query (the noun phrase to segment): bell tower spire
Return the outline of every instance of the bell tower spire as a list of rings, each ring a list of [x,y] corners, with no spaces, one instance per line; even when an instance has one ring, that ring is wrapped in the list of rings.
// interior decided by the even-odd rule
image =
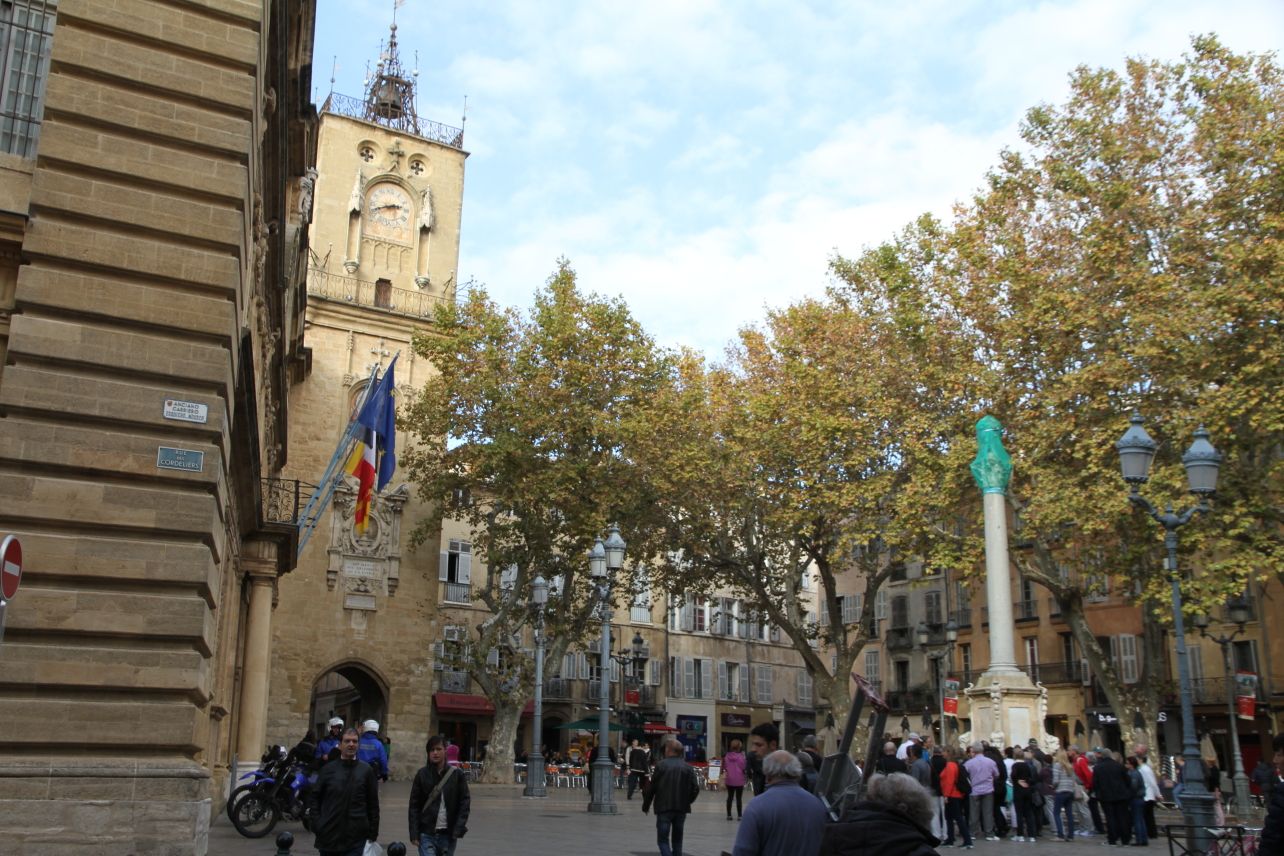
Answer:
[[[373,75],[367,78],[363,118],[372,122],[409,133],[420,134],[420,127],[415,105],[415,87],[419,69],[407,73],[400,63],[397,40],[397,27],[394,16],[386,49],[382,49]]]

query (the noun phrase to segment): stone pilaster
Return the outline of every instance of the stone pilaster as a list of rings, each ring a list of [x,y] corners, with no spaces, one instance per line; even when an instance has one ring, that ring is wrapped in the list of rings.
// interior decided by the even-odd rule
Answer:
[[[272,638],[272,615],[277,576],[276,544],[265,540],[246,543],[241,564],[250,590],[245,633],[245,651],[242,674],[237,745],[238,769],[258,761],[264,749],[266,737],[266,723]]]

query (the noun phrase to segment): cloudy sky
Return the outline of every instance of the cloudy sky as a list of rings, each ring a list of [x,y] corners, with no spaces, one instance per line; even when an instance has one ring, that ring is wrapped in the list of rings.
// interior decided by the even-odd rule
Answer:
[[[1177,59],[1194,33],[1215,32],[1235,51],[1275,50],[1284,40],[1284,4],[1277,0],[1058,0],[1010,3],[999,0],[792,2],[677,0],[573,2],[407,0],[396,13],[403,63],[420,67],[419,115],[457,127],[467,95],[467,170],[459,280],[474,278],[502,303],[526,307],[561,255],[570,259],[584,289],[622,297],[660,344],[693,346],[716,358],[740,327],[760,322],[764,309],[824,290],[829,258],[879,243],[923,210],[946,215],[954,201],[970,196],[1003,147],[1018,145],[1017,125],[1029,106],[1065,99],[1067,74],[1078,64],[1120,66],[1127,55]],[[335,91],[357,96],[391,23],[393,0],[319,0],[314,77],[318,105],[330,89],[331,66],[337,56]]]

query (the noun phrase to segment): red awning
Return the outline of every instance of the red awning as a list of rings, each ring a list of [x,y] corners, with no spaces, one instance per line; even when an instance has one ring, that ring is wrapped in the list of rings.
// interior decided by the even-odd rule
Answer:
[[[437,712],[461,715],[492,716],[495,711],[493,704],[483,696],[463,693],[437,692],[433,697]],[[534,704],[530,700],[520,714],[523,718],[532,716]]]
[[[652,722],[648,722],[643,725],[643,732],[648,734],[669,733],[676,733],[677,729],[664,723]]]

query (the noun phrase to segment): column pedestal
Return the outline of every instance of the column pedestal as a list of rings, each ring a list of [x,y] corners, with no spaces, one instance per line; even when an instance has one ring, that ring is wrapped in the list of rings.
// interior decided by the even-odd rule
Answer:
[[[1060,741],[1045,732],[1044,723],[1047,710],[1047,689],[1033,683],[1024,672],[988,671],[964,691],[969,702],[971,722],[970,741],[985,740],[998,747],[1027,745],[1031,738],[1036,739],[1045,752],[1053,752],[1058,746]]]

